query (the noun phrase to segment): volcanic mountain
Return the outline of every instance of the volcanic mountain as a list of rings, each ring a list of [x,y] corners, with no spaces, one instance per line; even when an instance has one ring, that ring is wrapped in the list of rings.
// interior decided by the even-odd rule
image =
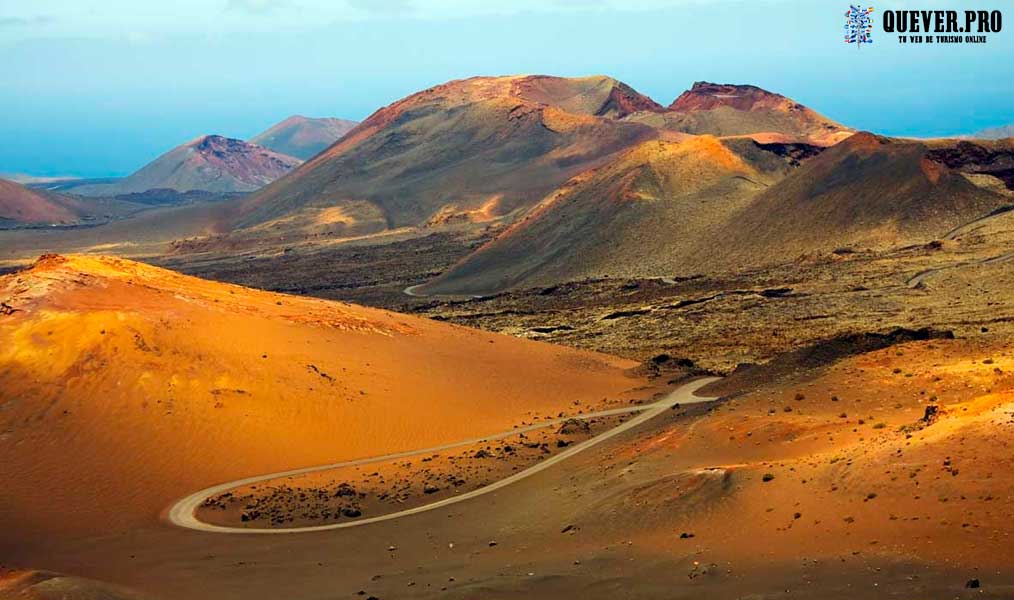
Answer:
[[[1010,151],[996,144],[987,148],[968,143],[941,142],[935,146],[859,133],[827,150],[800,144],[765,144],[741,138],[719,140],[708,136],[692,136],[681,142],[648,142],[608,166],[579,175],[551,195],[536,210],[433,281],[419,288],[424,293],[485,294],[513,287],[550,284],[587,277],[620,276],[653,276],[694,271],[735,270],[790,261],[800,256],[850,247],[878,247],[929,242],[964,224],[1008,204],[1006,196],[971,182],[965,172],[1001,179],[1009,171]]]
[[[81,215],[79,203],[69,198],[50,192],[32,190],[21,185],[4,179],[0,179],[0,224],[5,222],[22,223],[70,223],[78,220]]]
[[[200,137],[175,148],[157,158],[126,178],[113,184],[103,185],[88,185],[74,188],[75,194],[101,196],[114,196],[144,192],[155,189],[167,189],[182,193],[196,190],[214,192],[248,192],[256,190],[287,173],[301,162],[299,159],[281,154],[247,142],[215,135]]]
[[[706,82],[695,82],[691,89],[684,92],[663,112],[646,113],[636,116],[637,120],[664,128],[692,134],[708,134],[720,136],[749,135],[757,137],[763,133],[762,141],[785,141],[803,139],[812,144],[831,145],[852,134],[852,130],[837,123],[787,97],[750,85],[719,84]]]
[[[522,217],[571,178],[614,162],[645,141],[677,142],[692,134],[730,134],[772,144],[823,145],[848,131],[785,97],[748,86],[697,84],[668,110],[617,80],[602,76],[567,78],[543,76],[475,77],[435,86],[380,109],[344,137],[284,177],[245,198],[213,209],[215,214],[200,219],[213,222],[215,232],[229,232],[212,247],[255,247],[267,237],[288,243],[317,238],[350,238],[398,229],[423,234],[446,223],[476,225],[475,230],[506,225]],[[279,176],[296,161],[253,145],[213,136],[179,147],[116,185],[83,185],[74,192],[113,195],[158,188],[249,191]],[[272,129],[280,142],[293,127],[280,125]],[[159,232],[147,227],[146,243],[154,240]],[[66,245],[59,248],[71,251],[81,246]],[[167,231],[162,240],[173,239]]]
[[[235,223],[238,227],[265,226],[310,234],[347,236],[443,221],[458,214],[468,219],[516,218],[576,174],[609,163],[639,143],[654,139],[678,139],[681,133],[752,137],[762,142],[828,145],[850,134],[850,130],[785,97],[756,87],[697,83],[666,109],[615,79],[604,77],[566,78],[542,76],[479,77],[454,81],[419,92],[380,110],[285,179],[258,192],[238,206]]]
[[[698,264],[720,264],[732,267],[766,264],[789,260],[796,256],[850,247],[879,247],[930,242],[943,236],[952,229],[1008,204],[1003,195],[971,183],[958,166],[950,167],[945,161],[954,142],[943,142],[937,145],[892,139],[861,132],[823,153],[762,193],[730,218],[727,224],[712,235],[723,240],[719,250],[701,247],[689,258]]]
[[[486,293],[520,285],[547,284],[590,277],[615,276],[644,276],[680,272],[685,254],[695,247],[701,232],[725,221],[731,213],[745,205],[754,194],[784,177],[798,158],[813,155],[820,149],[809,146],[763,145],[748,139],[721,140],[711,136],[686,136],[680,141],[653,140],[636,146],[608,165],[582,173],[548,196],[537,208],[436,280],[421,287],[422,293]]]
[[[94,224],[138,212],[146,207],[140,203],[117,199],[105,198],[87,198],[68,195],[44,189],[30,188],[11,181],[0,179],[0,227],[31,225],[71,225],[86,222]],[[32,233],[24,232],[29,235],[40,235],[39,227],[34,227]]]
[[[184,492],[244,476],[420,448],[507,431],[522,420],[537,419],[614,399],[642,381],[624,374],[634,362],[347,304],[264,292],[189,277],[124,259],[49,255],[29,269],[0,277],[0,458],[2,546],[41,542],[44,532],[105,531],[141,521],[156,523],[158,512]]]
[[[354,121],[332,118],[310,118],[298,115],[288,117],[248,141],[279,153],[305,160],[309,159],[335,142],[355,127],[358,123]]]
[[[359,233],[422,224],[439,215],[480,210],[483,215],[494,217],[531,207],[567,179],[587,169],[608,162],[616,153],[660,134],[654,127],[621,119],[636,111],[662,110],[658,105],[617,80],[600,76],[573,79],[539,76],[481,77],[447,83],[422,91],[379,110],[337,142],[289,175],[243,202],[236,224],[246,226],[276,221],[281,226],[299,228],[326,226],[338,219],[346,228],[353,222]]]

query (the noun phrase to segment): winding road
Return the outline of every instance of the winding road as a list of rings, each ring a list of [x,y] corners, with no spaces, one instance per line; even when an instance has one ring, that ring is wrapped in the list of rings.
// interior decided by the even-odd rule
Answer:
[[[559,418],[497,434],[422,449],[250,477],[202,489],[180,500],[170,507],[167,517],[169,522],[180,527],[206,532],[246,534],[290,534],[348,528],[401,518],[447,506],[490,493],[529,477],[571,457],[648,421],[677,405],[684,405],[712,401],[718,398],[695,396],[696,391],[720,378],[710,377],[695,380],[684,384],[659,401],[648,405],[633,406]],[[196,518],[196,511],[206,499],[238,487],[272,479],[391,460],[504,438],[561,423],[569,419],[586,419],[634,412],[640,412],[638,416],[513,475],[472,491],[420,506],[388,514],[346,522],[312,526],[276,529],[231,527],[206,523]]]
[[[1014,259],[1014,252],[1006,253],[982,259],[956,263],[940,267],[927,269],[918,273],[906,281],[906,286],[913,289],[918,287],[930,277],[943,271],[1006,262]]]
[[[1014,259],[1014,251],[977,260],[965,261],[939,267],[926,269],[917,273],[905,282],[906,286],[913,289],[918,287],[929,278],[943,271],[973,266],[985,265],[1004,262]],[[1005,205],[983,216],[953,228],[941,238],[945,240],[956,240],[963,234],[988,221],[1001,217],[1008,217],[1014,210],[1014,205]]]
[[[425,283],[419,284],[407,287],[403,290],[403,293],[409,296],[416,297],[428,297],[428,295],[414,292],[415,290],[422,287]]]

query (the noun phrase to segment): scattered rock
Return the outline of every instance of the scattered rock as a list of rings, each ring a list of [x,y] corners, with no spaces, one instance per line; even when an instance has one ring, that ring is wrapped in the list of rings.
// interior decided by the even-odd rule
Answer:
[[[357,495],[355,488],[349,484],[342,482],[336,489],[334,493],[334,497],[353,497]]]
[[[569,435],[582,433],[586,434],[591,432],[590,426],[586,421],[572,418],[566,420],[560,427],[557,432],[558,434],[565,435]]]
[[[574,329],[574,327],[569,325],[548,325],[546,326],[538,326],[530,328],[529,332],[530,331],[534,333],[547,334],[553,333],[559,331],[570,331]]]
[[[644,308],[640,309],[619,310],[600,317],[602,321],[619,319],[647,314],[651,312],[651,308]]]

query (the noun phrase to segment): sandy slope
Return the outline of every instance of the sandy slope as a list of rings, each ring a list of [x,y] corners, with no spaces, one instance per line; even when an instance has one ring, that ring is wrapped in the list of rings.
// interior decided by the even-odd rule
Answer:
[[[579,401],[586,406],[607,406],[639,383],[622,372],[634,363],[345,304],[265,293],[200,280],[120,259],[74,256],[42,258],[31,270],[0,278],[0,429],[3,495],[0,506],[5,545],[46,534],[114,530],[150,521],[175,498],[207,485],[256,474],[424,447],[499,431],[538,416],[556,415]]]
[[[10,570],[0,567],[0,599],[37,600],[137,600],[142,597],[128,589],[95,581],[44,571],[14,569]]]
[[[727,478],[719,503],[705,499],[679,507],[678,527],[697,532],[709,555],[735,561],[776,560],[801,556],[824,560],[861,555],[883,559],[923,560],[941,570],[944,565],[962,566],[971,572],[1011,571],[1009,515],[1014,484],[1008,465],[1010,444],[1014,441],[1014,387],[1010,347],[1006,340],[988,337],[977,340],[938,340],[908,343],[847,359],[827,368],[751,385],[751,389],[686,428],[668,428],[638,450],[658,456],[644,459],[682,469],[722,466]],[[660,544],[664,535],[649,534]]]
[[[1014,586],[1009,554],[1011,481],[1007,449],[1011,440],[1011,352],[1002,338],[916,342],[850,358],[830,367],[748,382],[748,390],[721,404],[671,411],[567,461],[474,501],[343,531],[274,536],[236,536],[209,534],[144,523],[129,534],[76,539],[54,538],[24,547],[20,555],[50,568],[124,585],[161,598],[242,598],[287,595],[310,599],[362,596],[384,598],[614,598],[633,593],[639,598],[934,598],[1009,598]],[[919,424],[928,404],[941,406],[937,420]],[[970,579],[980,579],[981,589],[964,589]]]

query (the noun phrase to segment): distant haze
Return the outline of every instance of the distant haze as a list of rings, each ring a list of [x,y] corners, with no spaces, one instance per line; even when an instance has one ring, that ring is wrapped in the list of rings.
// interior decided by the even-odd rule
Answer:
[[[969,133],[1014,122],[1014,32],[991,33],[985,45],[901,46],[874,25],[875,44],[859,48],[842,43],[843,12],[847,4],[792,0],[653,0],[576,2],[520,0],[509,4],[445,0],[315,2],[311,0],[182,0],[171,4],[37,0],[30,3],[0,3],[0,53],[4,58],[4,93],[0,95],[0,172],[101,177],[128,174],[175,146],[206,133],[248,139],[292,114],[362,120],[378,108],[413,92],[448,80],[482,74],[539,73],[573,76],[603,73],[621,80],[665,106],[697,80],[753,84],[782,93],[845,125],[885,134],[923,137]],[[954,8],[954,3],[931,0],[916,5],[898,0],[898,8]]]

